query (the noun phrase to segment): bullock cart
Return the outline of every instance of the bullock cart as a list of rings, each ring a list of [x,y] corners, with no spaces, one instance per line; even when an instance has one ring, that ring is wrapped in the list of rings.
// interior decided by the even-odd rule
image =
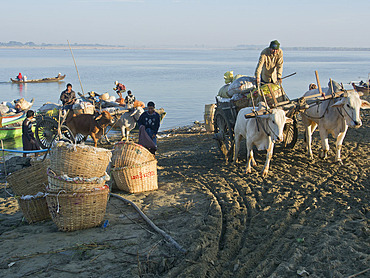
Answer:
[[[282,142],[276,145],[275,149],[279,149],[281,150],[293,148],[298,138],[298,131],[296,114],[308,108],[308,107],[303,98],[294,100],[295,101],[289,99],[281,85],[269,83],[248,94],[241,99],[237,100],[222,101],[220,98],[216,97],[216,108],[214,116],[214,138],[217,142],[219,148],[221,152],[225,157],[227,161],[231,161],[233,153],[234,143],[234,128],[238,113],[242,108],[249,107],[255,107],[259,101],[264,101],[271,108],[280,108],[287,111],[287,117],[291,118],[294,121],[285,124],[283,135],[284,137]],[[257,117],[264,114],[269,113],[269,109],[264,109],[250,114],[246,115],[247,118]]]
[[[45,149],[49,148],[53,141],[56,139],[69,141],[77,143],[80,143],[86,139],[84,135],[78,134],[74,137],[72,133],[65,123],[66,114],[64,117],[61,108],[60,110],[48,111],[45,113],[38,113],[36,116],[36,121],[35,136],[41,148]],[[113,119],[112,127],[119,120],[122,114],[129,110],[115,110],[113,111],[109,111]],[[111,128],[104,130],[103,138],[107,138],[107,135]]]

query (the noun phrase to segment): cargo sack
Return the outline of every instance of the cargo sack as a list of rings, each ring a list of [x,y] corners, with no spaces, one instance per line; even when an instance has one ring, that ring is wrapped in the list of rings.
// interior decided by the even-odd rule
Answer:
[[[222,86],[219,91],[218,93],[218,97],[219,96],[223,98],[230,98],[229,94],[228,96],[228,91],[230,84],[225,84],[227,85]]]
[[[62,106],[55,103],[48,102],[44,104],[38,109],[39,112],[44,113],[50,110],[57,109],[59,110]]]
[[[233,81],[234,81],[241,77],[245,77],[247,75],[238,74],[236,76],[235,74]]]
[[[256,88],[251,92],[244,94],[241,95],[235,94],[232,99],[233,103],[234,103],[238,110],[242,108],[248,107],[252,107],[254,102],[254,105],[256,105],[260,102],[264,102],[266,98],[267,103],[270,107],[274,107],[274,102],[271,94],[267,84],[266,84],[262,86],[261,85],[261,90],[265,98],[258,93],[258,89]],[[270,85],[273,93],[278,103],[282,101],[286,100],[282,91],[279,85],[273,84],[272,83],[268,85]],[[253,95],[253,103],[251,98]]]
[[[224,76],[225,84],[229,84],[229,83],[233,82],[234,78],[233,75],[233,71],[229,71],[225,72]]]
[[[5,114],[9,112],[9,107],[3,104],[0,104],[0,113],[1,115]]]
[[[275,97],[278,103],[285,100],[284,95],[279,85],[271,83],[269,84],[264,84],[266,85],[261,86],[261,91],[262,91],[264,95],[268,105],[271,107],[275,106],[273,105],[275,104],[271,94],[273,94]],[[257,89],[256,89],[252,91],[252,94],[256,103],[263,101],[264,101],[264,98],[259,94]],[[269,89],[268,85],[270,85],[272,91],[270,94],[270,89]]]
[[[231,97],[235,94],[237,93],[244,94],[249,92],[256,88],[255,83],[256,85],[256,79],[253,77],[246,76],[242,76],[231,83],[228,89],[228,96]]]

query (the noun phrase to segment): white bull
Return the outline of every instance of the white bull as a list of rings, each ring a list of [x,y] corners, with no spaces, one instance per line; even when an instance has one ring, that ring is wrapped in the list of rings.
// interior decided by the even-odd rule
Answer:
[[[348,126],[357,128],[361,126],[362,124],[360,117],[360,108],[369,110],[370,106],[369,102],[360,99],[360,95],[355,91],[343,93],[343,97],[332,99],[328,99],[318,103],[317,105],[314,105],[301,114],[303,123],[305,128],[305,134],[306,146],[308,151],[308,155],[311,159],[313,158],[312,149],[312,134],[318,126],[322,145],[322,151],[319,157],[326,159],[329,150],[328,135],[331,134],[336,140],[336,153],[335,162],[341,162],[340,151],[341,153],[342,144],[348,128]],[[307,91],[303,96],[307,97],[318,93],[318,89]],[[330,90],[326,89],[326,95],[330,95]]]
[[[233,161],[236,162],[239,150],[240,141],[243,137],[246,139],[247,161],[246,173],[251,173],[251,161],[253,166],[257,165],[253,156],[253,145],[255,145],[258,150],[267,150],[266,161],[261,176],[266,177],[268,173],[270,161],[273,154],[274,143],[283,140],[283,129],[286,122],[293,121],[286,117],[284,111],[280,109],[271,109],[271,113],[253,118],[246,119],[244,115],[251,113],[253,108],[251,107],[247,107],[240,110],[238,114],[234,130],[235,136],[235,148]],[[264,103],[259,103],[257,110],[259,110],[264,107]]]
[[[118,122],[117,121],[117,126],[121,128],[122,137],[121,139],[122,141],[125,137],[127,142],[129,139],[129,134],[131,130],[135,128],[136,124],[144,110],[141,106],[135,109],[135,110],[127,112],[121,115],[121,116]]]

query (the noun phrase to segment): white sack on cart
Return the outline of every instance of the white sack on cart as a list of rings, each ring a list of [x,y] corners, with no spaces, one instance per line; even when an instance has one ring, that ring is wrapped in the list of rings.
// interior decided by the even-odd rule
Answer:
[[[231,97],[235,94],[237,93],[242,94],[248,93],[249,92],[256,88],[255,83],[256,85],[256,80],[254,77],[244,76],[237,79],[231,83],[228,89],[228,93],[229,97]]]

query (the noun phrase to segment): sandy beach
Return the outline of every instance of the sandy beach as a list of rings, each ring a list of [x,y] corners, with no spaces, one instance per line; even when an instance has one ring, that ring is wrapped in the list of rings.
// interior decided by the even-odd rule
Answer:
[[[187,252],[182,253],[169,244],[145,223],[132,207],[117,199],[110,198],[104,220],[109,220],[107,228],[100,227],[68,233],[59,232],[52,221],[29,225],[24,221],[15,199],[6,194],[3,181],[0,191],[0,276],[5,277],[307,277],[368,277],[370,266],[370,183],[369,179],[370,165],[370,110],[362,110],[363,126],[357,129],[349,129],[342,150],[343,165],[334,164],[334,139],[330,140],[331,151],[327,162],[318,158],[320,147],[318,131],[314,135],[313,149],[315,160],[310,162],[304,151],[302,124],[295,149],[274,153],[268,177],[264,179],[260,175],[265,159],[264,153],[256,157],[257,165],[249,176],[245,175],[245,151],[241,153],[237,165],[226,165],[211,134],[203,132],[201,126],[178,129],[166,132],[159,140],[158,162],[159,190],[135,194],[129,194],[119,191],[113,191],[137,204],[154,223],[174,238]]]

